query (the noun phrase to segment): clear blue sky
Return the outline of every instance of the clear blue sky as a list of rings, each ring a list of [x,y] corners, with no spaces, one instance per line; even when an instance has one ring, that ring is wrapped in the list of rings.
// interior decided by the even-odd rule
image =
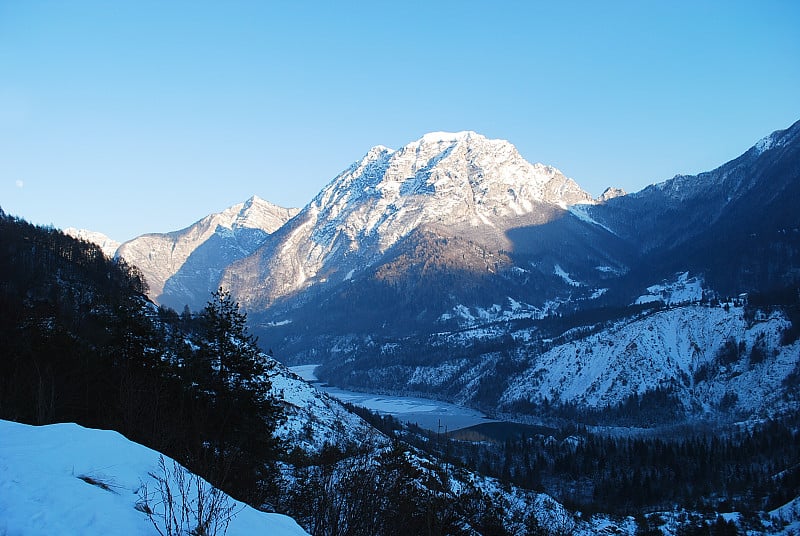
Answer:
[[[511,140],[527,160],[556,166],[595,196],[610,184],[634,191],[677,174],[707,171],[737,156],[763,136],[800,120],[800,1],[632,1],[496,2],[480,1],[324,2],[0,0],[0,207],[35,223],[88,228],[122,241],[143,233],[176,230],[255,194],[283,206],[303,206],[338,173],[378,143],[397,148],[430,131],[475,130],[487,136]]]

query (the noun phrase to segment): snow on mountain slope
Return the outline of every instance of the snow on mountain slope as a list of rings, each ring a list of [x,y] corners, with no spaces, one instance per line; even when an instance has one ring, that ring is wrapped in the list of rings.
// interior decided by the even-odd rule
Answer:
[[[308,204],[292,222],[270,238],[253,258],[230,267],[224,280],[244,304],[252,303],[256,294],[267,302],[317,283],[338,282],[355,277],[401,239],[424,226],[448,229],[450,233],[491,237],[497,248],[508,244],[504,231],[510,227],[549,218],[555,208],[563,211],[568,205],[596,202],[573,181],[554,168],[525,161],[513,145],[503,140],[490,140],[473,132],[428,134],[396,151],[380,146],[372,148],[365,157],[340,174]],[[542,206],[550,207],[543,215]]]
[[[308,454],[319,454],[325,445],[334,445],[343,449],[356,445],[362,445],[368,443],[375,445],[388,445],[388,439],[356,415],[346,409],[339,401],[320,391],[276,361],[272,361],[269,376],[271,384],[271,393],[280,404],[286,419],[278,424],[275,435],[295,448],[299,448]]]
[[[797,368],[800,355],[800,342],[781,347],[781,334],[791,323],[779,312],[748,321],[743,307],[710,307],[694,305],[662,311],[556,347],[535,358],[527,370],[516,376],[500,399],[505,406],[516,401],[549,401],[573,402],[585,407],[601,408],[618,404],[632,394],[641,395],[659,388],[667,388],[676,393],[686,409],[694,413],[711,413],[720,407],[727,394],[729,409],[750,415],[767,415],[783,407],[783,381]]]
[[[64,229],[64,233],[75,238],[98,245],[106,256],[112,259],[121,243],[110,238],[102,233],[83,229],[79,229],[72,227]]]
[[[37,427],[0,420],[0,533],[10,536],[50,536],[55,534],[114,535],[157,534],[156,530],[147,515],[137,508],[144,483],[150,491],[156,488],[151,472],[159,475],[159,453],[128,440],[116,432],[83,428],[75,424],[59,424]],[[264,513],[228,498],[235,513],[227,532],[229,536],[260,534],[291,536],[306,534],[291,518],[278,514]],[[172,460],[166,459],[167,467],[172,468]],[[208,489],[209,485],[201,481],[201,485]]]
[[[665,282],[647,287],[647,293],[642,295],[636,299],[635,303],[638,304],[650,303],[660,301],[667,305],[674,304],[697,302],[701,301],[703,297],[703,283],[702,279],[695,277],[689,278],[689,272],[684,272],[677,275],[675,280],[670,282]]]
[[[215,237],[220,243],[193,268],[192,272],[198,275],[203,288],[196,293],[203,295],[203,300],[208,298],[207,288],[216,289],[218,283],[213,274],[219,275],[226,265],[253,252],[265,237],[276,230],[297,213],[297,209],[282,208],[254,196],[245,202],[237,204],[219,213],[209,215],[183,230],[167,233],[143,235],[121,245],[116,253],[143,271],[150,289],[151,298],[160,302],[167,282],[181,270],[193,254],[204,244]],[[183,288],[181,296],[199,290],[192,288]],[[226,253],[220,258],[219,250]],[[169,304],[173,306],[184,304]]]

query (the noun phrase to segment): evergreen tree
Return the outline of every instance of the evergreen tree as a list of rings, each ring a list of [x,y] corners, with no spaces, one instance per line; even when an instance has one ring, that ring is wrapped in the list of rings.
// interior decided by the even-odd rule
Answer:
[[[210,414],[214,421],[208,429],[212,431],[209,471],[214,479],[223,484],[232,480],[233,488],[242,490],[247,500],[258,501],[264,498],[264,485],[270,482],[271,475],[270,466],[274,461],[277,446],[273,433],[280,412],[270,395],[271,384],[267,375],[267,359],[258,347],[256,338],[249,334],[246,324],[247,319],[229,293],[219,288],[199,315],[201,326],[194,374],[190,375],[203,396],[208,396],[213,410]]]

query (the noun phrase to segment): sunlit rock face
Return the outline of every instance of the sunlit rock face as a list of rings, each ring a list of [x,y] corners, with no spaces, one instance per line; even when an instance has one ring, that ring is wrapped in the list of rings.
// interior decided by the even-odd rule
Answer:
[[[142,270],[148,284],[151,298],[162,304],[181,309],[185,305],[196,308],[206,302],[212,291],[216,289],[223,269],[231,263],[252,254],[268,235],[279,228],[297,213],[297,209],[282,208],[257,197],[253,197],[221,212],[207,216],[187,228],[174,232],[143,235],[121,245],[116,254]]]
[[[349,280],[375,263],[393,247],[413,233],[426,228],[443,237],[466,237],[492,249],[511,248],[506,231],[515,226],[544,223],[562,214],[568,206],[578,203],[594,203],[590,195],[554,167],[528,163],[508,141],[491,140],[473,132],[429,133],[396,151],[380,146],[373,147],[365,156],[339,175],[312,200],[291,223],[272,236],[254,256],[232,266],[225,274],[224,283],[232,288],[243,303],[258,308],[314,285]]]

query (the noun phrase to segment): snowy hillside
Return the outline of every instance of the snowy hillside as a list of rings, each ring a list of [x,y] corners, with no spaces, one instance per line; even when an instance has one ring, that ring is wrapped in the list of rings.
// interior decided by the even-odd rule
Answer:
[[[272,396],[279,402],[286,419],[279,424],[275,435],[295,448],[301,449],[309,455],[319,454],[324,447],[334,445],[343,450],[369,442],[377,446],[388,444],[388,439],[373,428],[356,415],[347,410],[339,401],[320,391],[276,361],[271,361],[269,376]]]
[[[551,402],[576,403],[582,407],[601,408],[619,404],[632,394],[642,395],[660,388],[674,392],[688,413],[703,415],[723,410],[748,416],[769,416],[783,407],[784,381],[800,364],[800,341],[783,347],[780,338],[790,324],[782,314],[762,314],[753,320],[748,320],[742,307],[711,307],[694,305],[661,311],[638,320],[623,322],[593,335],[560,345],[532,359],[529,367],[515,378],[501,397],[501,404],[508,406],[519,400],[541,402],[547,397]]]
[[[163,476],[159,467],[159,453],[132,442],[115,432],[89,429],[73,424],[59,424],[37,427],[0,420],[0,533],[12,536],[50,536],[55,534],[108,535],[152,535],[159,534],[141,505],[145,487],[151,495],[158,487],[152,475]],[[263,534],[278,536],[292,536],[306,534],[291,518],[276,514],[264,513],[225,497],[223,502],[231,509],[232,516],[227,532],[229,536]],[[161,506],[156,498],[152,503],[160,530],[164,531]],[[199,488],[211,492],[205,481],[193,482],[192,498]],[[171,460],[165,459],[166,466],[171,472],[174,467]]]

